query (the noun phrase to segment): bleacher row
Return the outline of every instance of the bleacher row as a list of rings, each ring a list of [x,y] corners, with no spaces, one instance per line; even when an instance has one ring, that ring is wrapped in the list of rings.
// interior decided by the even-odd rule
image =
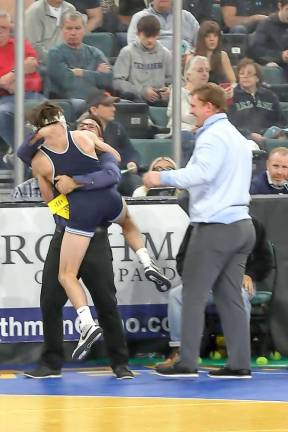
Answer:
[[[132,144],[140,154],[143,166],[147,167],[154,158],[162,155],[166,155],[172,157],[172,140],[154,138],[150,128],[142,128],[127,124],[125,126],[132,140]],[[281,68],[262,66],[263,77],[266,85],[277,94],[281,102],[281,109],[285,117],[288,128],[288,85],[287,80]],[[113,65],[121,48],[119,44],[119,39],[115,34],[106,32],[87,33],[84,38],[84,43],[95,46],[101,50]],[[239,60],[249,54],[249,35],[245,34],[222,34],[222,47],[228,54],[233,66],[236,66]],[[158,133],[165,129],[167,124],[166,107],[147,107],[146,112],[151,121],[157,128],[153,131]],[[69,99],[60,99],[55,101],[63,107],[68,123],[75,124],[76,117]],[[220,4],[216,2],[213,6],[213,16],[216,21],[221,22]],[[270,140],[266,140],[266,150],[268,151],[275,146],[279,145],[279,141]],[[130,102],[130,112],[133,108],[134,104]],[[30,108],[31,104],[27,102],[26,109]],[[286,145],[286,141],[281,141],[281,145]],[[137,111],[135,108],[135,116],[138,116]],[[143,131],[144,129],[147,133],[146,137]],[[125,40],[125,33],[123,35]]]

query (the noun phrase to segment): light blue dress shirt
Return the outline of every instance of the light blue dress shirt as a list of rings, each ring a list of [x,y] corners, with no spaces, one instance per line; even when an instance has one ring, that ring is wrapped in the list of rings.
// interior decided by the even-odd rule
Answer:
[[[249,219],[248,208],[250,200],[249,192],[252,170],[252,151],[248,140],[229,122],[225,113],[218,113],[208,118],[196,134],[196,144],[194,152],[185,168],[172,171],[164,171],[160,173],[161,184],[189,190],[189,213],[191,222],[218,223],[228,224],[244,219]]]

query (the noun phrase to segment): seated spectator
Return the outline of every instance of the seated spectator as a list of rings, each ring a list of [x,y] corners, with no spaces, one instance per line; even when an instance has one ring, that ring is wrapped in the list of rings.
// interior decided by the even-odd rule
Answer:
[[[258,26],[255,33],[250,42],[249,50],[250,56],[261,64],[272,66],[281,66],[285,70],[288,79],[288,0],[278,1],[278,12],[274,13],[266,20]]]
[[[275,147],[269,154],[266,164],[267,169],[252,180],[251,185],[250,192],[252,195],[261,194],[288,194],[288,148],[284,147]]]
[[[119,23],[120,25],[119,30],[125,32],[129,29],[128,28],[132,16],[143,9],[147,6],[148,2],[147,0],[118,0],[119,4],[118,10],[119,18]]]
[[[251,301],[255,294],[255,282],[260,282],[268,276],[272,268],[272,258],[266,236],[266,232],[264,226],[257,219],[252,218],[256,234],[256,242],[253,250],[249,256],[247,261],[245,274],[243,278],[242,289],[242,298],[248,321],[250,321],[251,309]],[[168,319],[170,334],[170,338],[169,345],[172,349],[170,354],[164,363],[159,363],[157,367],[162,367],[171,366],[178,358],[181,336],[182,291],[182,284],[169,291],[168,304]],[[188,227],[176,258],[178,274],[182,275],[183,267],[183,262],[185,258],[186,247],[192,232],[192,225],[189,225]],[[207,305],[213,304],[213,293],[211,293]]]
[[[200,24],[204,21],[207,20],[211,20],[212,18],[212,7],[213,1],[211,0],[193,0],[195,1],[187,0],[183,0],[183,9],[184,9],[190,12],[196,19]]]
[[[92,32],[96,30],[102,26],[103,21],[103,17],[101,5],[101,0],[68,0],[76,9],[79,12],[87,16],[86,32]]]
[[[229,117],[231,121],[240,131],[243,135],[261,145],[265,138],[264,134],[270,126],[277,126],[281,127],[283,124],[283,119],[278,98],[272,91],[262,86],[262,76],[260,66],[251,59],[244,58],[238,63],[237,70],[237,76],[239,83],[234,90],[233,103],[230,107],[229,113]]]
[[[11,36],[10,32],[11,28],[11,16],[5,11],[0,11],[0,26],[1,30],[0,35],[0,116],[0,136],[10,148],[10,152],[14,147],[14,111],[15,107],[14,103],[15,83],[15,38]],[[24,49],[25,97],[26,100],[44,101],[45,97],[41,94],[42,88],[42,83],[41,78],[37,70],[38,63],[37,54],[28,41],[24,41]]]
[[[87,103],[91,117],[101,126],[101,133],[105,142],[113,147],[120,153],[121,159],[120,167],[123,173],[118,189],[121,194],[127,196],[132,196],[133,192],[142,182],[140,177],[137,173],[141,163],[141,159],[139,153],[134,148],[123,126],[119,123],[115,121],[115,103],[119,101],[119,98],[112,97],[107,93],[103,91],[98,92],[90,95]]]
[[[191,112],[191,104],[190,99],[191,95],[195,89],[200,87],[208,82],[209,78],[209,63],[207,58],[203,56],[193,56],[186,69],[184,74],[184,78],[185,82],[181,89],[181,130],[190,132],[194,129],[195,123],[195,119]],[[168,122],[167,127],[172,127],[172,106],[173,94],[171,90],[167,111]]]
[[[97,31],[102,32],[107,32],[114,33],[118,31],[119,27],[118,7],[117,6],[115,0],[101,0],[102,16],[103,16],[101,28],[100,26],[97,30]]]
[[[46,66],[47,60],[48,50],[53,47],[63,42],[62,34],[60,26],[61,18],[64,14],[70,11],[74,11],[75,9],[71,4],[66,1],[60,0],[38,0],[31,4],[31,6],[25,11],[25,35],[39,55],[39,61]]]
[[[122,98],[132,100],[136,102],[146,102],[149,104],[160,104],[167,105],[170,92],[168,85],[172,82],[172,56],[169,50],[161,45],[157,40],[160,33],[160,24],[158,19],[151,15],[142,17],[137,24],[137,41],[131,43],[120,51],[114,67],[114,76],[113,85],[115,90],[117,90]]]
[[[230,60],[227,53],[221,49],[221,30],[217,22],[213,21],[204,21],[200,26],[196,45],[195,54],[196,55],[204,56],[208,58],[210,68],[209,81],[217,84],[226,83],[235,84],[236,82],[235,74],[232,67]]]
[[[260,22],[266,20],[269,14],[276,10],[276,1],[272,0],[261,0],[257,1],[253,0],[220,0],[220,5],[224,23],[226,27],[230,33],[252,33]]]
[[[102,52],[97,48],[83,43],[83,39],[85,34],[86,25],[84,17],[81,13],[76,11],[65,14],[62,19],[61,26],[63,35],[64,43],[56,47],[49,50],[48,57],[47,71],[50,82],[50,97],[57,98],[86,99],[90,93],[96,89],[112,89],[112,72],[111,67],[107,59]]]
[[[175,170],[176,168],[176,163],[170,157],[162,156],[153,160],[149,167],[149,171],[160,171]],[[146,197],[149,190],[146,186],[143,185],[138,187],[138,188],[134,190],[132,197]],[[165,188],[160,188],[163,189]]]
[[[128,29],[127,38],[128,43],[135,41],[137,37],[137,23],[143,16],[152,15],[158,19],[160,23],[160,37],[159,39],[160,43],[171,51],[172,50],[173,30],[172,0],[153,0],[152,4],[147,8],[133,15]],[[183,9],[182,14],[182,39],[187,40],[192,48],[195,46],[199,27],[199,23],[191,13]]]
[[[202,56],[193,56],[186,69],[184,76],[185,83],[181,90],[181,120],[182,142],[182,152],[181,167],[186,166],[193,152],[195,141],[194,130],[195,132],[195,119],[191,112],[191,95],[195,89],[200,87],[208,82],[209,78],[209,63],[207,58]],[[168,122],[167,127],[172,128],[172,100],[173,94],[171,90],[167,111]]]
[[[16,4],[15,0],[0,0],[0,10],[4,10],[10,15],[12,23],[16,22],[15,21],[16,9]],[[23,0],[24,6],[25,11],[35,0]]]

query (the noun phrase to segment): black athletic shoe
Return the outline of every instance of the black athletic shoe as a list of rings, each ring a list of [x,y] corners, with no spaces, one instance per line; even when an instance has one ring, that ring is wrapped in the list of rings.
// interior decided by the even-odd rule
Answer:
[[[155,369],[155,373],[162,376],[175,377],[175,378],[182,377],[198,377],[198,371],[196,370],[192,370],[184,366],[182,366],[180,362],[177,362],[172,365],[168,366],[164,366],[158,365]]]
[[[113,370],[115,377],[120,380],[127,379],[131,379],[135,378],[135,377],[132,371],[125,365],[114,366]]]
[[[241,369],[233,370],[227,367],[226,367],[211,371],[208,374],[209,377],[215,378],[242,379],[247,379],[252,378],[251,371],[252,370],[246,369]]]
[[[24,371],[24,376],[28,378],[37,379],[57,378],[61,378],[62,376],[61,369],[57,369],[57,370],[52,369],[47,366],[43,365],[39,365],[34,369],[30,371]]]
[[[83,360],[88,354],[93,344],[101,337],[102,333],[102,329],[98,326],[95,324],[90,326],[86,326],[82,329],[80,338],[78,342],[77,348],[73,351],[72,355],[72,359],[75,360]]]
[[[151,262],[150,266],[144,268],[144,273],[146,278],[150,281],[154,282],[158,291],[163,292],[164,292],[168,291],[171,287],[171,283],[156,265],[152,262]]]

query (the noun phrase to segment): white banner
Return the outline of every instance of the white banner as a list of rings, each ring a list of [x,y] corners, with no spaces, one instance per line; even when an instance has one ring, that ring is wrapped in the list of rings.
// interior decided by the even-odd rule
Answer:
[[[0,338],[2,342],[31,341],[41,340],[43,332],[39,304],[43,265],[51,237],[54,231],[54,220],[46,207],[0,208],[1,220],[0,251],[1,268],[0,279]],[[114,224],[109,229],[109,237],[113,255],[113,264],[118,300],[126,331],[135,337],[147,337],[152,334],[156,336],[161,331],[167,331],[167,323],[160,324],[165,317],[165,306],[167,302],[167,294],[159,293],[153,284],[145,279],[142,266],[133,251],[129,249],[125,241],[120,227]],[[179,284],[180,280],[175,269],[175,257],[188,223],[188,217],[177,204],[165,204],[157,205],[150,205],[130,205],[129,210],[143,235],[149,251],[171,282],[173,287]],[[67,304],[64,311],[64,331],[66,340],[77,338],[78,327],[75,313],[72,307]]]

